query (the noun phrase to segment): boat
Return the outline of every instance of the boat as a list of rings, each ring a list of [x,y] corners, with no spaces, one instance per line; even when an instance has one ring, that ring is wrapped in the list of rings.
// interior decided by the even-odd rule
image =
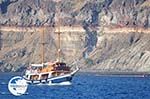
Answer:
[[[42,30],[42,54],[41,52],[42,59],[42,63],[40,64],[30,64],[27,68],[23,77],[27,82],[29,84],[58,84],[66,82],[71,82],[73,77],[78,71],[79,69],[77,65],[75,67],[74,64],[72,64],[74,67],[69,66],[64,62],[61,60],[61,50],[60,45],[61,47],[60,35],[61,31],[60,33],[60,25],[56,26],[58,27],[58,47],[57,51],[58,55],[56,61],[52,62],[45,62],[44,59],[44,44],[45,46],[44,37],[44,30]],[[58,19],[59,21],[59,18]]]
[[[72,78],[79,69],[77,66],[75,69],[71,69],[71,67],[65,65],[67,64],[63,62],[56,62],[58,61],[51,63],[49,62],[41,64],[31,64],[27,69],[24,76],[23,77],[27,82],[29,84],[58,84],[66,82],[71,82],[72,80]]]

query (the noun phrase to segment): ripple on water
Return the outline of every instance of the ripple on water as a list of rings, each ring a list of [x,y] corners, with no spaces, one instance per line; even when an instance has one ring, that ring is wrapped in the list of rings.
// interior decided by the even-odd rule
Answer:
[[[18,99],[33,99],[38,97],[38,99],[150,99],[150,78],[130,77],[126,77],[124,78],[120,77],[116,77],[100,76],[93,74],[89,74],[83,73],[85,74],[80,73],[82,74],[77,74],[73,79],[72,85],[62,86],[63,85],[59,86],[39,85],[29,85],[27,92],[25,95],[19,97]],[[1,79],[0,80],[1,81],[0,88],[0,99],[16,99],[16,97],[10,94],[10,93],[7,88],[7,83],[12,76],[7,74],[8,75],[3,75],[3,77],[0,76]]]

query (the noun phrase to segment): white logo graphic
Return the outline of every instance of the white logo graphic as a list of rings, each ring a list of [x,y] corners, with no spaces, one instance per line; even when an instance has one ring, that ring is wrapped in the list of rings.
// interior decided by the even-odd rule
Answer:
[[[13,95],[18,96],[25,94],[26,91],[28,86],[26,80],[19,76],[15,76],[17,77],[14,77],[9,81],[8,86],[9,91],[10,91]]]

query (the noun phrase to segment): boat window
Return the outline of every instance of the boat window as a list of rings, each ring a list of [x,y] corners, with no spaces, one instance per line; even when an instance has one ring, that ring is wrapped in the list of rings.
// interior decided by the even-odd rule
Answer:
[[[39,75],[31,75],[30,78],[30,80],[38,80]]]
[[[56,65],[60,66],[64,66],[65,68],[66,64],[67,63],[58,63],[60,62],[56,63]]]
[[[48,79],[48,75],[50,74],[42,74],[40,79]]]

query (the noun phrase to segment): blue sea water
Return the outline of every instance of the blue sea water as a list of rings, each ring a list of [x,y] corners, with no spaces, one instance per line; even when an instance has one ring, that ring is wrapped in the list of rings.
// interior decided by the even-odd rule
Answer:
[[[64,86],[59,86],[37,85],[29,85],[28,87],[27,94],[20,96],[13,96],[8,90],[7,85],[11,77],[15,76],[14,74],[10,74],[2,73],[4,74],[0,74],[0,99],[150,99],[150,78],[146,77],[121,77],[105,76],[101,76],[97,74],[87,73],[80,73],[76,75],[73,79],[72,85]]]

